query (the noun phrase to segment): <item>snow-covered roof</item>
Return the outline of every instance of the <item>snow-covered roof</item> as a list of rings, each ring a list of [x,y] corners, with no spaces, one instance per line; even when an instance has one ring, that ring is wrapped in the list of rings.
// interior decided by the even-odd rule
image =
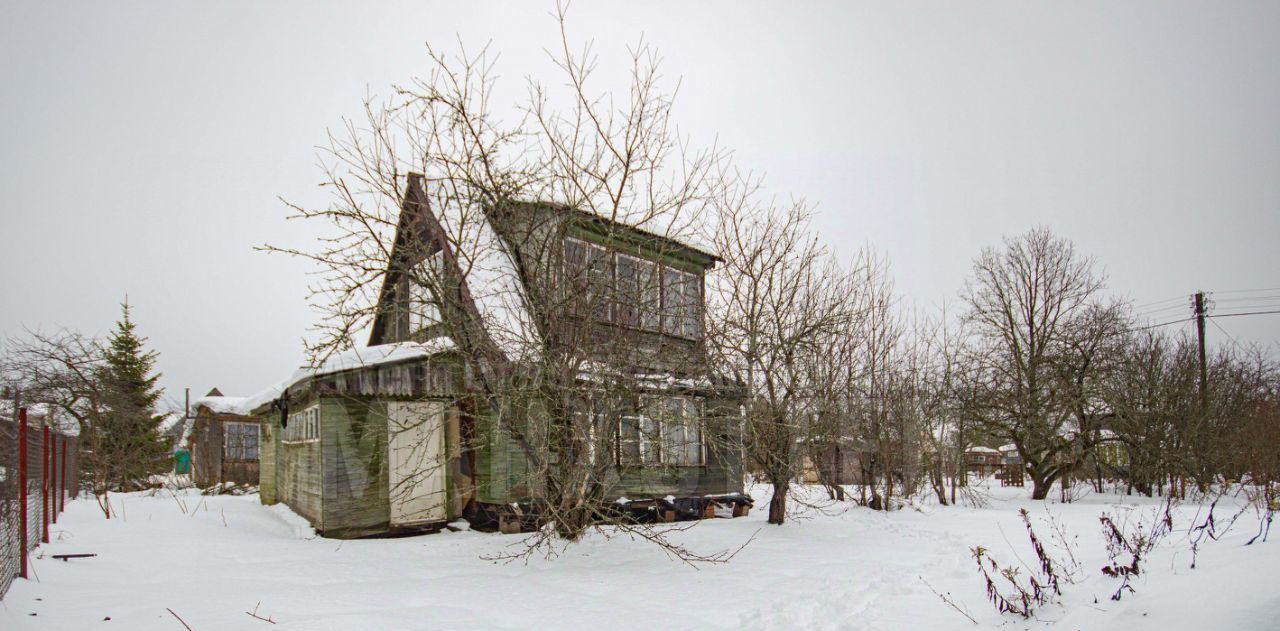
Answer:
[[[996,454],[1000,453],[1000,450],[982,446],[975,446],[968,449],[969,452],[978,453],[985,453]]]
[[[241,405],[244,401],[246,397],[218,396],[206,396],[198,399],[192,403],[192,407],[193,411],[203,407],[216,414],[247,414],[241,409]]]
[[[279,397],[285,390],[307,379],[346,371],[428,357],[452,350],[456,347],[450,338],[442,336],[423,342],[401,342],[353,349],[333,354],[317,367],[304,367],[297,370],[288,378],[239,401],[234,414],[248,415],[255,409]],[[220,397],[224,399],[233,399],[236,397]]]
[[[174,412],[170,412],[165,414],[158,424],[157,429],[162,435],[169,435],[172,433],[176,433],[176,429],[185,418],[183,414]]]
[[[537,343],[536,328],[526,306],[523,284],[518,275],[516,266],[505,243],[484,216],[474,216],[461,219],[447,216],[440,218],[445,230],[451,233],[450,240],[465,283],[479,313],[485,329],[496,344],[509,359],[516,360],[529,356]]]
[[[1017,452],[1017,448],[1015,444],[1012,443],[1004,445],[998,448],[1001,453]]]

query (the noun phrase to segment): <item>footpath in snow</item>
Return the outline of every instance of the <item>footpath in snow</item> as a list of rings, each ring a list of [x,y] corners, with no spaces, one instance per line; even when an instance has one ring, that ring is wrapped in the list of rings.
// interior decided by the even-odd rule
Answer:
[[[1110,599],[1121,582],[1099,572],[1108,560],[1099,517],[1104,511],[1121,521],[1150,520],[1161,508],[1160,500],[1089,493],[1072,504],[1028,501],[1025,489],[993,489],[984,508],[922,506],[885,514],[843,504],[805,510],[784,527],[767,526],[760,510],[746,518],[708,520],[671,537],[701,554],[735,548],[751,540],[729,563],[690,568],[646,541],[595,534],[555,558],[509,563],[487,561],[520,545],[520,536],[464,531],[397,539],[341,541],[317,537],[304,521],[281,506],[263,507],[256,496],[203,496],[190,492],[122,495],[116,498],[120,517],[105,521],[92,500],[75,501],[52,529],[52,542],[34,552],[31,581],[18,580],[0,605],[0,629],[109,629],[182,631],[183,626],[170,610],[197,631],[240,629],[649,629],[656,628],[973,629],[1280,629],[1280,541],[1243,545],[1258,530],[1258,515],[1248,509],[1221,539],[1201,541],[1195,569],[1191,569],[1190,527],[1206,518],[1208,506],[1177,505],[1172,533],[1155,549],[1119,603]],[[978,545],[1025,577],[1038,564],[1017,511],[1027,508],[1038,536],[1074,583],[1063,581],[1060,601],[1040,608],[1033,619],[995,612],[969,549]],[[1226,497],[1215,510],[1219,528],[1238,511],[1240,501]],[[61,553],[96,553],[98,557],[61,562],[49,557]],[[937,593],[947,595],[976,622],[946,604]],[[768,498],[768,487],[755,488],[758,499]],[[248,616],[253,610],[276,625]]]

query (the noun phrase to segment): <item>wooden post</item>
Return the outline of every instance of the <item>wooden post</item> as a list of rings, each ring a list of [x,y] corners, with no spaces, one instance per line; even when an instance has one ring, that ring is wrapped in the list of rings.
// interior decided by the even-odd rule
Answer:
[[[1197,324],[1199,371],[1199,388],[1201,411],[1202,416],[1207,414],[1207,371],[1205,347],[1205,297],[1204,292],[1200,291],[1193,295],[1194,313]]]
[[[49,429],[47,425],[42,428],[42,505],[43,509],[41,542],[45,543],[49,543],[49,475],[50,471],[49,456]]]

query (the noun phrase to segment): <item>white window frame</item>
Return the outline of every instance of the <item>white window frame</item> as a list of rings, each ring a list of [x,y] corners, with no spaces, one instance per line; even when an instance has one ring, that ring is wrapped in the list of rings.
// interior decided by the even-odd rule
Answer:
[[[600,322],[613,322],[613,304],[616,286],[614,253],[604,246],[577,237],[565,236],[564,244],[572,243],[584,247],[584,258],[581,269],[570,269],[567,255],[563,257],[565,277],[572,281],[577,280],[578,274],[587,274],[581,281],[587,283],[585,296],[592,301],[588,306],[591,317]],[[593,266],[596,260],[604,261],[605,268],[602,281],[598,288],[593,288]],[[592,291],[598,292],[593,297]]]
[[[663,265],[661,269],[662,331],[665,334],[690,339],[701,339],[703,332],[702,322],[703,298],[702,275]],[[678,287],[670,287],[673,281],[679,283]],[[673,300],[679,304],[670,304]]]
[[[281,437],[283,444],[299,444],[319,441],[320,411],[318,405],[313,405],[296,412],[291,412],[288,416],[288,423],[283,429]]]
[[[248,461],[259,461],[261,457],[261,445],[262,435],[259,423],[244,421],[225,421],[223,425],[223,460]],[[236,439],[241,443],[234,446],[237,453],[233,453],[233,447],[231,439],[233,426],[239,436],[243,436],[247,428],[252,427],[252,433],[256,435],[256,440],[254,444],[254,458],[248,458],[245,453],[247,447],[241,438]]]
[[[614,303],[613,323],[621,325],[651,331],[659,331],[661,322],[661,285],[658,273],[660,266],[653,261],[637,256],[620,252],[615,254],[615,260],[613,277],[616,296]],[[620,271],[623,266],[623,260],[632,270],[632,278],[624,280]],[[630,309],[633,313],[631,318],[623,318],[624,309]],[[624,287],[624,282],[633,282],[633,287]]]
[[[706,466],[706,447],[702,424],[702,400],[694,397],[645,395],[641,397],[636,412],[620,416],[618,428],[617,463],[622,466],[655,466],[664,465],[686,467]],[[627,453],[626,446],[638,442],[639,462]],[[638,429],[635,438],[627,437],[624,427],[628,422]],[[688,445],[696,445],[696,459],[690,462]]]

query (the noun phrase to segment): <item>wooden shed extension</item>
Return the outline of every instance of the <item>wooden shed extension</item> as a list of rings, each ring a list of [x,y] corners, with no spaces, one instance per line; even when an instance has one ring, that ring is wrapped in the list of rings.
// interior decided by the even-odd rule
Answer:
[[[263,504],[285,503],[327,537],[352,538],[436,529],[462,514],[463,500],[454,486],[459,477],[448,470],[457,468],[460,437],[456,398],[459,363],[446,350],[433,354],[416,343],[364,349],[367,357],[320,369],[285,384],[274,398],[262,397],[250,402],[264,421],[260,494]]]

